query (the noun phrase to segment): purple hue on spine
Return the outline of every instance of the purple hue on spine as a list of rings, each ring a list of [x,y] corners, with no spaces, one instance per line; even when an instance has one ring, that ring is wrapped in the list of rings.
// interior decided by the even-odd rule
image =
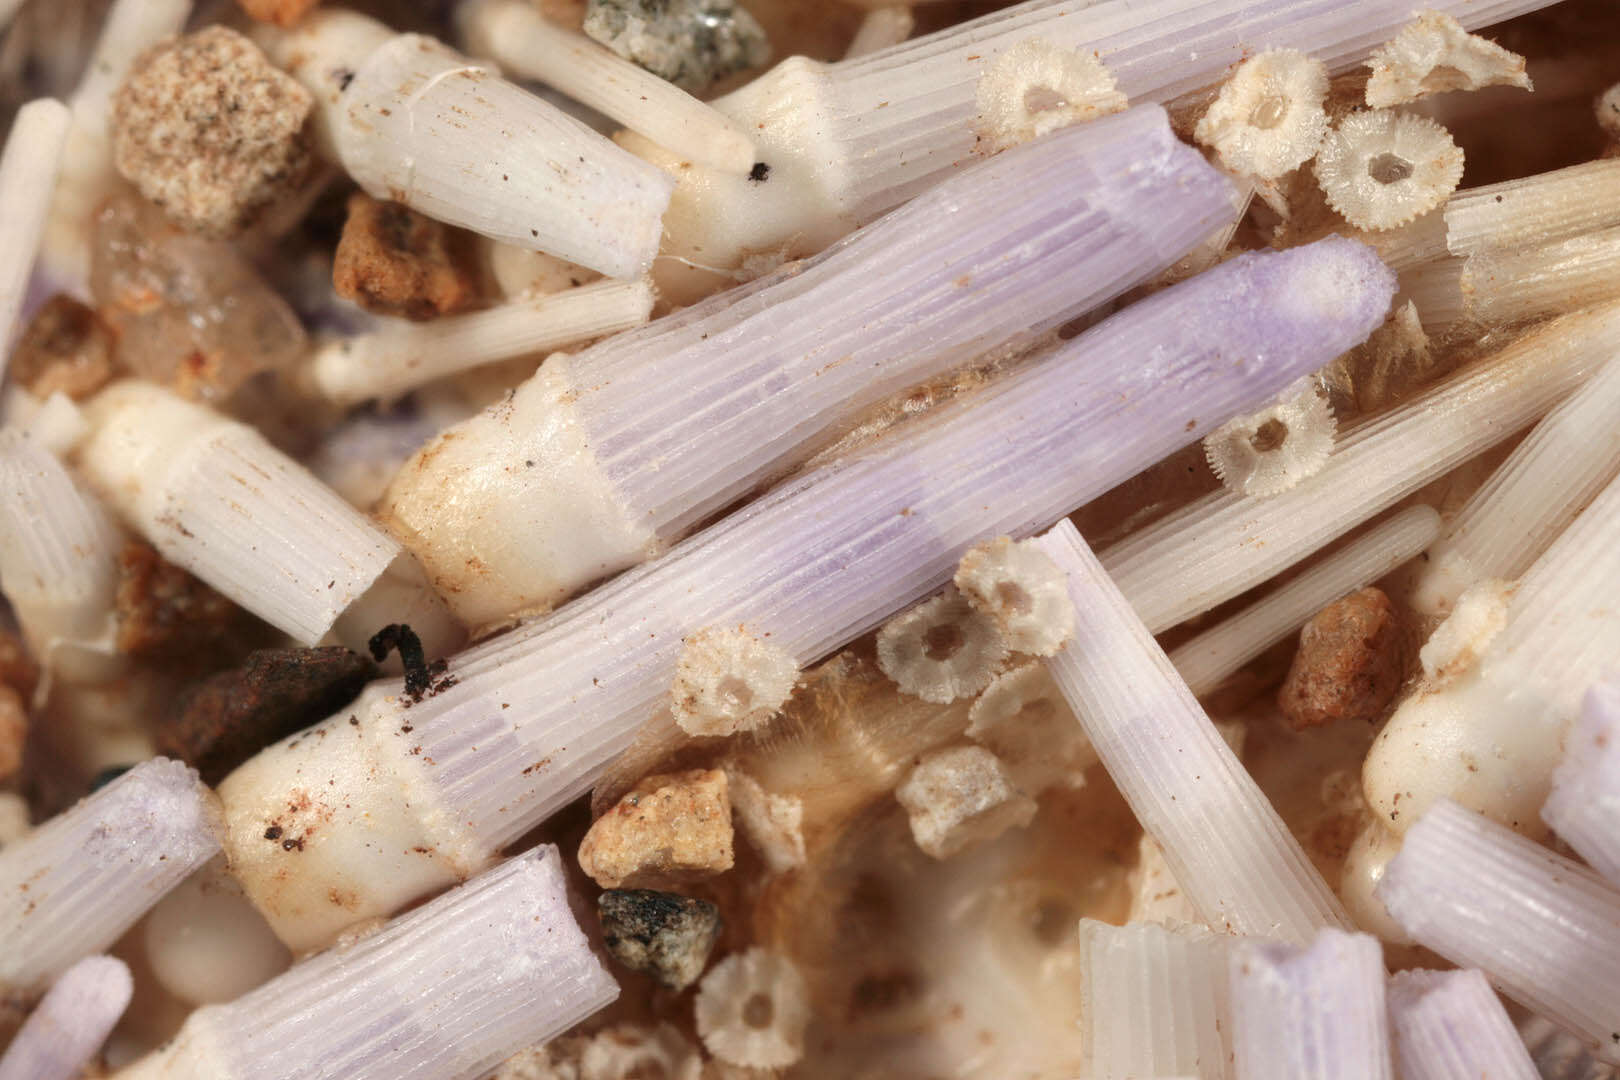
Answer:
[[[947,582],[962,552],[985,537],[1034,532],[1232,416],[1255,408],[1354,344],[1381,323],[1393,291],[1394,277],[1363,244],[1336,237],[1288,252],[1242,256],[1127,309],[987,390],[858,454],[789,483],[646,565],[560,610],[468,652],[451,664],[458,682],[410,713],[427,776],[479,837],[495,848],[507,844],[587,789],[666,699],[683,636],[706,626],[745,624],[805,664],[821,657]]]
[[[1588,863],[1616,885],[1620,885],[1620,684],[1612,681],[1592,685],[1584,696],[1581,716],[1566,742],[1564,761],[1554,773],[1552,793],[1543,807],[1542,818]]]

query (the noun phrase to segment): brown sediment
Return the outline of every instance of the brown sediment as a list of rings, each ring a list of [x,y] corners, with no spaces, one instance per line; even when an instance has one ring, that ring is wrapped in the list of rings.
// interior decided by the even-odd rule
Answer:
[[[470,234],[437,222],[396,202],[383,202],[357,192],[348,201],[348,214],[333,262],[333,284],[338,294],[375,313],[423,321],[466,309],[477,301],[477,278],[471,257]]]
[[[1301,631],[1299,650],[1278,696],[1278,706],[1295,730],[1341,722],[1369,722],[1378,719],[1391,702],[1404,677],[1401,626],[1393,604],[1381,590],[1370,586],[1334,602],[1313,616]]]
[[[646,777],[594,823],[579,846],[578,859],[581,868],[599,884],[607,888],[655,886],[710,876],[733,867],[733,831],[726,773],[718,769],[697,769],[684,772]]]
[[[258,21],[269,22],[284,27],[292,26],[321,1],[319,0],[238,0],[241,7],[249,17]]]
[[[76,401],[88,398],[111,380],[117,370],[112,332],[91,307],[66,294],[57,294],[43,305],[28,324],[13,353],[9,366],[11,377],[37,397],[43,398],[59,391]]]
[[[306,649],[269,649],[252,653],[243,666],[211,677],[185,691],[154,735],[158,752],[181,759],[197,768],[205,782],[215,785],[237,766],[268,745],[321,720],[346,705],[377,672],[368,659],[341,646]]]
[[[258,622],[222,595],[187,572],[163,559],[151,545],[131,540],[119,553],[120,580],[116,597],[117,641],[118,651],[144,661],[173,663],[192,670],[228,663],[259,630]]]

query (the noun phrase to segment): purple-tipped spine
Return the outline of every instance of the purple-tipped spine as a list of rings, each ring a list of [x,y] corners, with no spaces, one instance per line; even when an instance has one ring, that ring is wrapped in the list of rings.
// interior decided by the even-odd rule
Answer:
[[[1543,808],[1542,817],[1582,858],[1611,882],[1620,887],[1620,683],[1606,682],[1590,686],[1583,699],[1581,716],[1567,741],[1564,760],[1554,774],[1552,791]]]
[[[1395,920],[1416,940],[1455,964],[1482,969],[1506,995],[1584,1038],[1604,1060],[1620,1065],[1620,894],[1593,871],[1447,799],[1440,799],[1406,833],[1402,849],[1391,862],[1375,892]]]
[[[75,1080],[89,1064],[130,1002],[133,991],[132,975],[123,961],[109,956],[91,956],[80,960],[59,977],[13,1038],[0,1061],[0,1080]]]
[[[1396,1058],[1403,1080],[1536,1080],[1540,1078],[1524,1044],[1496,994],[1481,971],[1472,969],[1448,971],[1407,970],[1395,974],[1388,984],[1387,997]]]

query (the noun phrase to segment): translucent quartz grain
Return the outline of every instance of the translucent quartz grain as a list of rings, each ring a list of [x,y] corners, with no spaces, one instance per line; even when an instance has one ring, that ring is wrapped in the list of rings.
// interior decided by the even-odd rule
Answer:
[[[326,8],[311,14],[289,31],[258,28],[267,52],[315,95],[319,119],[314,130],[323,147],[370,196],[399,202],[436,219],[518,246],[547,252],[617,278],[645,274],[658,250],[662,217],[674,180],[547,102],[430,37],[399,33],[354,12]]]
[[[1077,622],[1076,633],[1064,649],[1046,662],[1100,758],[1146,831],[1160,843],[1173,876],[1206,923],[1217,930],[1300,943],[1310,941],[1320,928],[1349,926],[1343,909],[1291,832],[1237,758],[1071,523],[1064,520],[1036,542],[1067,574]]]
[[[1537,1070],[1497,995],[1480,970],[1427,971],[1414,969],[1396,973],[1387,985],[1387,997],[1396,1061],[1405,1080],[1540,1080]]]
[[[1620,364],[1609,362],[1542,419],[1453,518],[1440,541],[1431,548],[1413,596],[1414,607],[1428,614],[1447,613],[1465,589],[1484,579],[1516,580],[1620,470],[1620,440],[1611,435],[1620,425]]]
[[[1231,1004],[1236,1080],[1393,1080],[1385,996],[1385,974],[1379,941],[1372,936],[1325,929],[1307,946],[1241,943],[1230,954]]]
[[[657,553],[763,481],[803,461],[840,425],[887,397],[1004,344],[1054,327],[1167,267],[1202,236],[1233,218],[1229,183],[1171,134],[1164,111],[1150,106],[1065,132],[969,169],[820,256],[565,358],[554,357],[512,396],[430,442],[399,473],[379,513],[425,564],[456,612],[476,626],[552,606],[584,585]],[[1031,197],[1008,202],[1009,189]]]
[[[1620,684],[1605,682],[1592,685],[1584,696],[1580,718],[1566,740],[1563,760],[1553,775],[1552,791],[1541,811],[1543,820],[1587,862],[1612,882],[1620,887]]]
[[[265,282],[248,259],[230,243],[189,233],[165,219],[159,210],[137,197],[123,193],[95,209],[89,286],[100,315],[118,335],[118,362],[125,371],[174,387],[192,399],[224,400],[254,374],[270,371],[288,373],[304,356],[308,343],[302,324],[290,305]]]
[[[0,586],[18,620],[35,659],[73,681],[98,681],[120,670],[114,654],[114,608],[119,579],[117,560],[124,539],[101,504],[78,486],[70,472],[51,453],[17,429],[0,430]]]
[[[56,980],[0,1057],[0,1080],[75,1080],[84,1073],[129,1003],[134,989],[130,971],[123,961],[107,956],[90,956],[77,962]]]
[[[7,945],[0,953],[0,989],[27,994],[39,991],[81,957],[106,949],[171,888],[219,851],[219,809],[194,772],[179,762],[157,757],[141,764],[0,852],[0,937]]]
[[[1459,966],[1480,968],[1509,997],[1585,1038],[1605,1061],[1620,1063],[1620,952],[1620,894],[1594,872],[1444,798],[1433,805],[1407,833],[1402,850],[1391,862],[1376,892],[1389,911],[1414,939]]]
[[[27,291],[29,277],[44,230],[48,211],[71,124],[71,111],[61,103],[50,98],[28,102],[16,111],[0,162],[0,233],[6,237],[0,248],[0,342],[10,343]],[[0,375],[4,374],[9,348],[0,350]]]
[[[1228,951],[1238,939],[1194,926],[1135,922],[1119,927],[1085,918],[1080,922],[1081,1038],[1086,1064],[1084,1075],[1095,1080],[1125,1080],[1175,1074],[1197,1075],[1205,1080],[1226,1080],[1230,1077],[1231,1039],[1228,999]]]
[[[40,271],[58,287],[82,297],[87,295],[92,247],[90,231],[98,206],[117,189],[118,179],[113,166],[109,127],[112,98],[142,52],[159,41],[182,30],[193,8],[192,0],[114,0],[108,8],[96,44],[79,83],[68,102],[73,115],[58,182],[53,193],[40,259]]]
[[[1193,638],[1170,654],[1170,661],[1195,695],[1212,690],[1226,677],[1295,630],[1328,604],[1381,578],[1424,550],[1440,532],[1440,517],[1431,507],[1419,505],[1400,511],[1251,606]]]
[[[1400,833],[1434,801],[1444,795],[1532,836],[1544,831],[1538,814],[1549,792],[1565,736],[1579,713],[1584,690],[1610,672],[1620,651],[1620,546],[1613,541],[1620,524],[1620,478],[1610,482],[1519,580],[1507,602],[1504,627],[1491,639],[1469,643],[1480,659],[1459,672],[1446,671],[1404,699],[1371,747],[1363,768],[1363,788],[1371,808],[1387,828]]]
[[[232,1003],[206,1006],[193,1012],[172,1042],[119,1074],[126,1080],[277,1080],[290,1077],[343,1077],[347,1080],[478,1080],[522,1047],[552,1038],[610,1003],[619,993],[570,911],[560,853],[548,844],[520,856],[354,942],[316,955]]]
[[[1103,563],[1149,628],[1157,633],[1257,585],[1456,466],[1523,429],[1601,367],[1620,347],[1620,305],[1561,317],[1383,415],[1342,434],[1324,469],[1285,492],[1261,500],[1223,492],[1201,498],[1101,553]]]
[[[1325,62],[1332,73],[1351,70],[1413,18],[1413,5],[1399,0],[1371,0],[1349,5],[1337,0],[1031,0],[861,58],[823,65],[796,56],[712,104],[754,134],[761,160],[772,164],[772,184],[758,185],[701,170],[687,173],[671,204],[665,250],[703,266],[724,265],[747,254],[791,245],[814,250],[929,187],[979,151],[975,91],[980,76],[1004,52],[1031,38],[1098,56],[1132,102],[1164,102],[1217,84],[1244,58],[1267,49],[1294,48]],[[1474,29],[1543,7],[1549,0],[1438,0],[1432,5]],[[674,168],[679,159],[640,148],[650,159]]]
[[[674,549],[541,620],[529,622],[450,660],[454,684],[406,709],[395,681],[376,684],[352,707],[307,733],[261,752],[220,785],[229,820],[232,866],[279,934],[291,944],[319,943],[353,920],[392,910],[459,871],[463,874],[588,789],[649,719],[673,729],[665,704],[686,635],[709,626],[741,626],[806,665],[947,583],[964,551],[986,537],[1027,535],[1236,413],[1253,407],[1371,332],[1387,309],[1393,278],[1363,245],[1336,238],[1286,252],[1241,257],[1132,306],[985,391],[867,449],[789,482]],[[308,786],[314,815],[332,814],[295,856],[261,839],[266,827],[286,809],[288,788]],[[328,882],[340,882],[355,904],[344,910],[325,901]],[[404,807],[372,812],[377,800],[398,798]],[[418,844],[441,853],[433,860],[408,854]],[[396,786],[369,779],[381,770],[400,777]]]

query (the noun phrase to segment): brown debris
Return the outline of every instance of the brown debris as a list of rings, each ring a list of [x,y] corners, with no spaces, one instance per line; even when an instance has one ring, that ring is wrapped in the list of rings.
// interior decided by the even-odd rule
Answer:
[[[733,835],[726,773],[722,770],[695,770],[646,777],[594,823],[579,847],[578,857],[581,868],[603,888],[651,887],[698,878],[728,870],[733,866]]]
[[[267,206],[298,189],[313,160],[306,124],[314,98],[302,85],[272,65],[250,40],[227,28],[215,26],[154,45],[136,61],[131,75],[114,97],[112,118],[114,163],[119,173],[180,226],[215,236],[229,236],[249,226]]]
[[[377,200],[358,192],[349,198],[347,218],[334,260],[333,281],[337,293],[374,313],[406,317],[420,322],[467,308],[476,298],[476,280],[465,234],[396,203]]]
[[[147,660],[170,659],[190,660],[218,653],[225,640],[243,628],[249,617],[232,602],[184,570],[164,560],[151,546],[134,540],[124,546],[119,555],[120,581],[116,599],[118,628],[117,645],[120,652]]]
[[[33,696],[40,674],[38,666],[29,654],[25,645],[17,635],[0,630],[0,684],[12,688],[25,700]]]
[[[234,768],[266,746],[315,723],[348,704],[377,672],[368,659],[343,647],[264,649],[250,654],[243,666],[214,676],[188,689],[176,702],[169,719],[154,733],[158,753],[178,758],[197,768],[206,784],[216,784]]]
[[[28,733],[28,719],[26,703],[16,690],[9,686],[0,686],[0,781],[4,781],[17,773],[21,766]]]
[[[112,332],[90,307],[66,294],[57,294],[43,305],[26,327],[12,356],[10,367],[13,378],[37,397],[44,398],[59,390],[77,402],[89,397],[110,381],[115,372]]]
[[[1278,697],[1279,708],[1296,731],[1340,720],[1373,722],[1384,712],[1398,690],[1404,675],[1398,618],[1389,597],[1373,586],[1337,600],[1317,613],[1301,630],[1299,649]]]
[[[321,0],[238,0],[241,7],[250,18],[263,22],[269,22],[284,27],[293,26],[309,11],[318,4]]]

